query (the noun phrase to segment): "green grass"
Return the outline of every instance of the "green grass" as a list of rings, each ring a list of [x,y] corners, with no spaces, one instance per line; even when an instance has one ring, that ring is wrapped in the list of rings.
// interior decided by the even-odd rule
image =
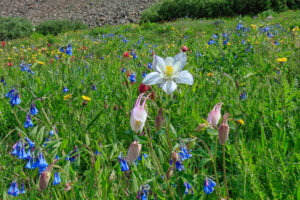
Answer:
[[[0,199],[13,199],[6,194],[14,178],[20,186],[24,182],[27,194],[21,194],[14,199],[135,199],[139,188],[143,184],[149,184],[153,194],[147,199],[154,199],[154,194],[160,199],[171,199],[169,186],[176,199],[217,199],[216,187],[212,194],[206,195],[203,190],[205,176],[216,179],[208,150],[195,138],[200,138],[207,143],[216,161],[217,172],[220,184],[220,191],[222,198],[226,196],[222,164],[222,145],[215,146],[218,139],[216,130],[205,129],[199,132],[193,131],[200,123],[204,123],[208,114],[216,103],[223,101],[222,114],[230,113],[230,132],[226,147],[226,163],[229,194],[232,199],[298,199],[300,194],[299,173],[299,112],[299,42],[299,31],[292,32],[292,28],[296,26],[300,27],[299,10],[285,12],[278,14],[272,12],[273,20],[265,21],[266,16],[262,14],[255,18],[246,17],[226,19],[206,20],[181,19],[173,23],[118,26],[112,26],[63,34],[54,37],[35,34],[28,38],[7,42],[4,48],[0,47],[0,74],[5,80],[6,86],[0,83]],[[130,130],[130,113],[139,94],[138,88],[143,79],[142,72],[151,73],[145,65],[152,61],[152,50],[157,55],[163,57],[176,55],[183,45],[189,47],[187,64],[183,67],[194,75],[194,85],[179,84],[171,99],[157,86],[151,86],[155,99],[147,101],[147,132],[151,132],[154,149],[165,174],[168,169],[170,160],[167,138],[169,132],[173,150],[178,151],[181,142],[185,143],[191,151],[193,157],[183,162],[185,170],[178,172],[166,183],[157,172],[155,159],[150,154],[147,137],[139,137]],[[42,151],[49,165],[57,155],[61,158],[55,163],[47,190],[42,192],[38,191],[39,174],[38,169],[25,169],[26,161],[18,159],[10,154],[15,143],[20,139],[20,135],[23,139],[27,136],[36,143],[35,154]],[[129,145],[136,138],[143,144],[142,153],[146,153],[149,157],[138,162],[138,166],[130,165],[130,173],[121,172],[118,156],[121,152],[126,156]],[[163,107],[167,126],[157,133],[154,127],[154,121],[160,107]],[[32,119],[34,126],[28,129],[24,128],[25,118],[33,101],[40,112]],[[21,96],[22,104],[11,107],[9,99],[4,96],[14,86]],[[59,47],[72,44],[74,58],[59,52]],[[136,83],[131,84],[126,74],[121,72],[122,67],[136,74]],[[31,62],[33,74],[21,71],[19,66],[22,61],[26,63]],[[78,149],[79,156],[72,162],[65,160],[76,145]],[[269,37],[258,29],[267,26],[273,28],[274,39]],[[184,194],[184,181],[189,181],[195,194]],[[53,173],[59,171],[62,181],[59,185],[53,186]],[[123,53],[132,49],[137,53],[137,59],[123,57]],[[223,45],[223,32],[230,33],[229,45]],[[207,45],[213,33],[218,35],[217,44]],[[249,31],[234,31],[240,21]],[[92,100],[83,106],[82,95],[89,96]],[[49,132],[54,124],[57,128],[57,134],[50,137]],[[64,191],[65,184],[71,180],[71,191]],[[248,99],[240,100],[240,95],[245,90]],[[277,62],[276,58],[287,58],[287,62]],[[245,122],[244,126],[236,122],[240,118]],[[70,91],[63,94],[63,87],[68,87]],[[45,148],[43,145],[48,136],[50,140]],[[66,94],[72,94],[72,98],[64,100]],[[252,23],[258,26],[256,30],[251,27]],[[124,44],[122,37],[130,41]],[[96,90],[92,90],[92,84],[96,84]],[[97,157],[96,149],[102,154]],[[246,44],[240,44],[244,38]],[[55,56],[61,57],[56,61]],[[213,73],[212,77],[207,73]]]

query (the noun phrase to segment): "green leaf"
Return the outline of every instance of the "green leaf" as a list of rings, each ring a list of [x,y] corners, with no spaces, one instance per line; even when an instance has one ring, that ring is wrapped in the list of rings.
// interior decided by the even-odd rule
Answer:
[[[45,94],[49,92],[53,87],[54,86],[49,86],[51,87],[47,87],[45,88],[37,94],[37,97],[41,97]]]
[[[100,111],[89,124],[88,124],[86,129],[85,132],[86,133],[89,129],[97,120],[100,116],[102,112],[103,111]]]
[[[136,140],[140,142],[141,144],[148,143],[148,138],[145,136],[139,136],[135,135],[134,138]]]
[[[213,129],[207,128],[207,132],[209,135],[213,135],[214,136],[218,135],[218,131],[215,129]]]

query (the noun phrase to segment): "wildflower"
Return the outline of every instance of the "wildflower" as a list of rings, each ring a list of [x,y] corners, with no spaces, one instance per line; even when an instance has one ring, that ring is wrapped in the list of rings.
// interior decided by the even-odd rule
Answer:
[[[154,55],[153,63],[153,67],[155,71],[150,73],[144,78],[143,83],[147,85],[159,84],[164,91],[168,94],[172,94],[175,90],[177,88],[177,84],[175,83],[183,83],[191,85],[193,84],[193,76],[187,71],[182,71],[183,68],[186,63],[187,59],[186,54],[184,53],[180,53],[173,57],[168,57],[164,59],[158,56]]]
[[[61,181],[61,179],[59,175],[59,172],[55,172],[57,173],[54,173],[54,178],[53,185],[56,185],[60,183]]]
[[[9,67],[13,66],[13,63],[12,62],[8,62],[8,66],[11,66]]]
[[[135,73],[132,73],[129,78],[129,80],[132,82],[130,83],[136,82],[136,77]]]
[[[128,151],[126,159],[129,164],[133,163],[139,156],[141,152],[142,146],[138,141],[135,141],[131,143],[129,148]]]
[[[5,80],[3,76],[1,78],[1,84],[2,82],[5,87],[6,85]]]
[[[41,61],[36,62],[41,65],[44,65],[45,63]]]
[[[213,127],[217,127],[219,121],[221,117],[221,108],[223,103],[221,102],[219,103],[217,103],[209,114],[207,120],[208,123]]]
[[[88,102],[89,100],[90,102],[91,98],[83,95],[84,96],[81,96],[83,100]]]
[[[188,49],[185,45],[182,47],[182,52],[186,52]]]
[[[4,96],[8,98],[13,98],[14,96],[15,88],[12,89]]]
[[[122,68],[121,71],[122,73],[126,72],[126,68]]]
[[[8,191],[8,195],[17,196],[20,194],[20,193],[17,182],[15,181],[13,181]]]
[[[22,185],[20,193],[23,194],[25,194],[25,188],[23,183],[20,185]]]
[[[129,169],[129,167],[126,161],[127,160],[123,158],[121,152],[120,155],[118,157],[119,161],[121,165],[121,171],[128,171]]]
[[[211,194],[214,190],[215,185],[216,187],[216,183],[210,179],[206,178],[205,177],[204,184],[204,192],[207,194]]]
[[[142,82],[138,88],[139,92],[142,93],[147,92],[150,88],[150,86],[144,85]]]
[[[275,41],[274,43],[277,47],[279,44],[279,42]]]
[[[30,112],[32,115],[36,115],[38,113],[38,109],[37,109],[35,104],[33,103],[32,105],[31,103]]]
[[[240,95],[240,100],[244,100],[247,99],[247,95],[245,91],[243,91]]]
[[[144,108],[146,102],[150,94],[145,98],[141,106],[140,103],[144,95],[144,93],[143,93],[139,95],[136,101],[135,106],[131,112],[130,121],[131,128],[134,132],[139,133],[143,130],[144,125],[147,118],[147,113]]]
[[[251,26],[255,31],[257,29],[257,25],[253,24],[251,24]]]
[[[14,105],[19,105],[21,102],[20,95],[17,93],[16,92],[15,96],[12,97],[10,101],[11,106],[14,107]]]
[[[213,77],[214,75],[214,74],[210,72],[208,73],[207,74],[208,77]]]
[[[29,114],[27,114],[25,123],[24,124],[24,128],[29,128],[33,126],[33,121],[32,123],[31,118]]]
[[[187,148],[185,144],[181,144],[180,151],[178,154],[179,155],[179,159],[182,161],[183,161],[192,157],[192,155],[188,153],[192,150],[188,151]]]
[[[193,194],[193,190],[192,190],[190,185],[186,180],[184,184],[186,188],[185,190],[185,194],[189,194],[188,193],[190,189],[192,194]]]
[[[185,170],[185,169],[181,161],[176,161],[175,165],[178,171],[180,171]]]
[[[124,52],[123,55],[123,57],[128,58],[129,56],[129,52]]]
[[[147,74],[145,73],[147,72],[143,72],[142,74],[142,78],[145,78]]]
[[[147,67],[151,70],[152,70],[152,66],[151,62],[149,62]]]
[[[242,125],[246,124],[245,123],[242,119],[240,119],[236,121],[238,122],[238,123]]]
[[[28,137],[25,137],[25,139],[28,143],[29,144],[29,148],[30,148],[34,147],[35,143],[34,145],[34,141],[33,143]]]
[[[287,60],[287,58],[285,57],[281,58],[277,58],[276,61],[281,62],[286,62]]]
[[[244,26],[240,23],[239,23],[236,28],[235,30],[237,31],[242,29],[243,27]]]
[[[39,180],[39,189],[42,191],[46,189],[48,185],[51,175],[51,171],[54,163],[53,163],[47,167],[45,171],[41,173]]]
[[[223,41],[223,45],[230,45],[230,43],[228,39]]]
[[[63,93],[69,92],[69,89],[66,87],[63,88]]]
[[[70,43],[67,47],[67,48],[65,53],[70,56],[72,56],[72,48]]]
[[[71,190],[71,181],[70,181],[66,183],[64,190],[67,191]]]
[[[208,41],[208,45],[214,44],[215,42],[215,41],[211,39]]]
[[[94,84],[92,84],[92,90],[96,90],[96,85]]]
[[[72,98],[72,94],[69,94],[64,96],[64,100],[68,100]]]
[[[229,114],[227,113],[223,116],[223,120],[218,130],[218,132],[220,144],[224,145],[226,141],[228,138],[229,131],[228,120]]]
[[[26,169],[32,169],[32,161],[31,163],[32,159],[31,157],[25,166]]]
[[[4,41],[1,42],[3,49],[6,45],[6,42]]]

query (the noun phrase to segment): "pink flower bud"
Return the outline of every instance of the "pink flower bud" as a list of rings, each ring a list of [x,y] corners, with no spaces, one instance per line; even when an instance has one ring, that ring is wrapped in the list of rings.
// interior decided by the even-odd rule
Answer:
[[[184,45],[182,48],[182,51],[185,52],[189,49]]]
[[[131,112],[130,121],[131,128],[134,132],[138,133],[142,132],[145,122],[147,118],[147,113],[144,108],[146,101],[151,94],[151,93],[146,97],[141,106],[140,104],[141,100],[144,95],[144,93],[143,93],[139,95],[136,101],[136,102],[135,106]]]
[[[221,143],[223,146],[228,138],[229,131],[228,120],[229,114],[227,113],[223,116],[223,120],[218,130],[219,136],[220,145]]]
[[[162,130],[160,129],[162,128],[164,123],[164,119],[162,111],[162,108],[160,108],[160,109],[157,116],[156,115],[155,122],[155,127],[156,131]]]
[[[211,125],[211,129],[213,127],[217,127],[219,121],[221,117],[221,108],[223,103],[221,102],[219,103],[217,103],[209,114],[207,120],[207,122]]]
[[[48,166],[44,172],[42,172],[41,176],[40,174],[39,183],[39,189],[42,191],[46,189],[48,185],[51,175],[51,172],[54,162]]]
[[[69,183],[66,183],[64,190],[67,191],[71,190],[71,181],[67,182]]]
[[[126,159],[129,164],[133,163],[134,162],[136,161],[139,156],[141,152],[142,146],[142,145],[137,142],[139,141],[135,141],[131,143],[129,148],[128,150],[127,157]]]

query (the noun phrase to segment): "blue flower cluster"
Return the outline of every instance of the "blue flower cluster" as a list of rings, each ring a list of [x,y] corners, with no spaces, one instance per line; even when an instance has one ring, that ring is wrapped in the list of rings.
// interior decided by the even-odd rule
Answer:
[[[17,92],[15,88],[11,89],[5,96],[5,97],[10,98],[10,103],[13,108],[14,106],[15,105],[19,105],[21,103],[20,94],[18,93]]]
[[[18,183],[15,181],[13,181],[8,191],[8,195],[14,196],[18,196],[20,194],[24,194],[25,192],[25,188],[23,183],[22,185],[21,192],[18,187]]]
[[[129,169],[129,167],[126,160],[122,155],[122,153],[120,153],[118,157],[118,159],[121,165],[121,171],[128,171]]]

